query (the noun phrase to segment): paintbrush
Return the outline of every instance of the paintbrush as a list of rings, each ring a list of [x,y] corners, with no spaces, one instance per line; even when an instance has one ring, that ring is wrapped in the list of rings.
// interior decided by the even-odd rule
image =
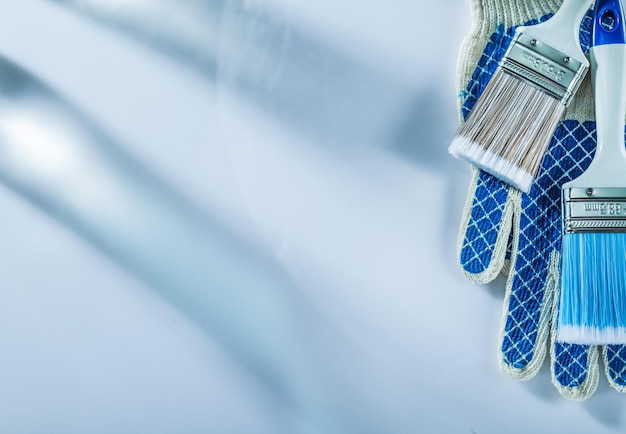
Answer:
[[[624,127],[626,96],[626,30],[623,12],[619,0],[597,0],[594,17],[593,43],[591,53],[596,113],[598,146],[592,163],[584,173],[574,180],[563,185],[563,201],[564,229],[562,257],[561,295],[557,337],[560,341],[583,344],[626,344],[626,150],[624,144]]]
[[[587,72],[589,64],[580,46],[579,37],[580,24],[592,1],[588,0],[565,0],[555,15],[545,22],[535,25],[518,27],[510,44],[496,71],[470,113],[467,120],[458,130],[449,148],[449,152],[454,156],[462,158],[524,192],[528,192],[537,173],[547,147],[564,112]]]

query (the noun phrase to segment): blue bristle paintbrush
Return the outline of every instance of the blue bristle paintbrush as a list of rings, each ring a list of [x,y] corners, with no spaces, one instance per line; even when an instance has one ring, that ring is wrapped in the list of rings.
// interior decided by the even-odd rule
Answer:
[[[561,293],[557,340],[565,342],[583,344],[626,344],[626,152],[624,140],[624,125],[626,97],[626,32],[624,24],[624,15],[619,0],[597,0],[594,15],[593,45],[590,51],[595,100],[598,146],[592,163],[584,173],[574,180],[563,185],[563,200],[564,228],[562,262]]]

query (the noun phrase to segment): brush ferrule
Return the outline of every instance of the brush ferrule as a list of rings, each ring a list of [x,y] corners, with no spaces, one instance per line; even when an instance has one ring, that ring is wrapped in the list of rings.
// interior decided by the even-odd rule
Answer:
[[[608,188],[563,188],[563,199],[564,233],[605,232],[626,232],[626,188]]]
[[[521,32],[516,34],[500,64],[500,68],[505,72],[535,87],[560,101],[563,105],[567,106],[578,88],[588,69],[588,66],[560,51],[539,40]]]

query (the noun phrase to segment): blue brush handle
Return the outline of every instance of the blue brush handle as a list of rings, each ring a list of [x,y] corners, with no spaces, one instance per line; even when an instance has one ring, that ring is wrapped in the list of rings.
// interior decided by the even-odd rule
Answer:
[[[595,7],[594,16],[593,45],[590,50],[592,78],[595,96],[595,109],[597,129],[597,149],[591,165],[580,177],[563,185],[563,188],[616,187],[623,188],[626,184],[626,150],[624,146],[624,120],[626,116],[626,30],[621,2],[617,0],[598,0]]]
[[[626,29],[624,25],[624,17],[620,0],[598,0],[596,3],[594,17],[593,44],[595,46],[614,44],[622,44],[626,43]]]
[[[626,161],[626,152],[624,148],[624,134],[623,125],[626,114],[626,36],[623,11],[619,0],[600,0],[596,3],[594,14],[593,45],[590,50],[592,69],[592,75],[595,97],[595,105],[598,140],[598,148],[589,173],[602,180],[601,185],[612,186],[611,181],[618,182],[623,186],[626,178],[622,175]]]

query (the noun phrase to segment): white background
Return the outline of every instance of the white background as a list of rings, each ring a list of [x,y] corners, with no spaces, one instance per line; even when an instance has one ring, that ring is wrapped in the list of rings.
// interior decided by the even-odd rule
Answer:
[[[478,287],[467,282],[456,265],[456,233],[470,170],[447,155],[446,146],[456,127],[454,68],[458,47],[470,25],[468,11],[463,1],[299,1],[287,0],[228,2],[216,21],[215,74],[205,74],[182,59],[54,2],[42,0],[0,0],[0,53],[51,86],[180,192],[229,225],[243,239],[261,245],[265,253],[279,261],[301,291],[369,361],[329,348],[327,356],[352,375],[368,396],[347,388],[336,392],[369,410],[360,417],[387,433],[437,433],[620,432],[626,428],[624,397],[609,388],[604,377],[595,396],[583,403],[568,402],[552,387],[547,366],[531,381],[518,383],[501,374],[496,360],[504,281]],[[283,403],[275,402],[258,379],[185,315],[74,233],[7,188],[0,190],[0,433],[296,433]],[[141,9],[149,2],[128,1]],[[335,339],[322,333],[315,339]]]

